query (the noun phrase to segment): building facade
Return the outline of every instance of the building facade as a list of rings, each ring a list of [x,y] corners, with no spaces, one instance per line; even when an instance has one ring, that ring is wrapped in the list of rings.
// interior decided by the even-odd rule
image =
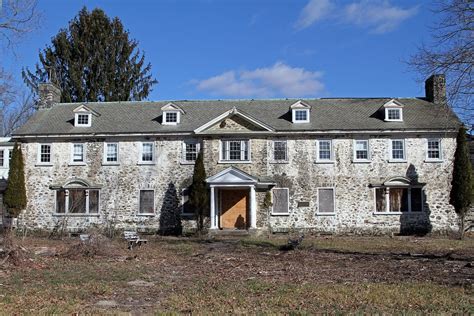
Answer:
[[[31,229],[52,229],[62,224],[72,231],[80,231],[94,225],[145,231],[169,231],[181,226],[188,230],[194,227],[194,212],[188,200],[195,160],[199,151],[203,153],[210,195],[207,226],[211,231],[232,230],[283,232],[299,229],[335,233],[373,233],[457,230],[458,218],[449,202],[449,195],[456,134],[460,121],[445,107],[444,77],[437,75],[427,80],[425,98],[406,98],[198,101],[91,103],[58,104],[57,88],[42,87],[41,109],[12,137],[22,143],[27,183],[28,207],[21,215],[20,222]]]

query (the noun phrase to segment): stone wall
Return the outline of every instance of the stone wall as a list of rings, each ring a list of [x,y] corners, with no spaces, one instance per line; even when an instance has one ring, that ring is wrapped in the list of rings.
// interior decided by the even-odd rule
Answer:
[[[442,143],[444,161],[437,163],[425,162],[426,135],[407,138],[404,134],[396,138],[406,137],[407,163],[388,163],[388,138],[370,134],[370,150],[372,159],[370,163],[353,163],[353,139],[358,135],[333,137],[334,163],[330,164],[315,163],[316,137],[301,139],[293,137],[288,138],[288,163],[271,163],[271,141],[276,138],[260,137],[251,139],[251,163],[231,164],[256,177],[272,177],[279,187],[288,187],[290,192],[290,211],[288,216],[273,216],[262,206],[266,191],[257,189],[257,227],[262,230],[283,231],[294,229],[305,229],[323,232],[342,233],[374,233],[399,232],[401,225],[431,226],[434,231],[457,230],[457,217],[449,202],[449,195],[455,138],[443,138]],[[142,230],[158,230],[160,221],[160,210],[166,209],[165,194],[171,185],[175,187],[178,193],[191,182],[193,165],[181,163],[181,138],[155,138],[156,163],[152,165],[138,165],[140,142],[145,139],[120,139],[120,166],[102,166],[103,140],[86,141],[86,166],[70,166],[70,142],[53,141],[53,166],[36,166],[38,143],[23,143],[23,149],[25,154],[28,203],[28,207],[21,217],[21,221],[31,228],[51,229],[66,219],[70,230],[80,230],[92,224],[106,225],[113,223],[119,228],[136,228]],[[405,176],[424,184],[424,213],[403,215],[374,215],[374,190],[368,184],[379,183],[396,176]],[[60,216],[55,214],[55,193],[50,187],[64,184],[77,177],[100,187],[100,211],[98,216]],[[216,135],[202,138],[207,175],[212,175],[232,165],[219,162],[219,140]],[[317,187],[335,187],[335,215],[317,215]],[[155,214],[151,216],[138,215],[139,189],[155,189]],[[193,226],[192,221],[184,220],[184,228]],[[307,202],[307,206],[298,206],[298,202]]]

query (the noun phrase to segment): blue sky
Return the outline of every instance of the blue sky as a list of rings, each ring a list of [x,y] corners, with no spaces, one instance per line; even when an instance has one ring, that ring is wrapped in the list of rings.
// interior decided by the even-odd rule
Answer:
[[[111,17],[118,16],[145,53],[147,61],[151,62],[153,74],[159,81],[148,100],[190,99],[307,97],[408,97],[424,95],[424,87],[415,73],[410,72],[404,62],[422,41],[429,41],[429,26],[435,22],[435,16],[428,10],[432,1],[358,0],[339,1],[323,0],[268,0],[252,1],[248,0],[144,1],[121,1],[117,0],[87,1],[39,0],[39,7],[43,15],[42,27],[17,46],[17,57],[7,54],[3,58],[2,65],[18,77],[22,67],[33,67],[38,59],[38,51],[47,45],[52,37],[73,18],[84,5],[90,10],[96,7],[102,8]]]

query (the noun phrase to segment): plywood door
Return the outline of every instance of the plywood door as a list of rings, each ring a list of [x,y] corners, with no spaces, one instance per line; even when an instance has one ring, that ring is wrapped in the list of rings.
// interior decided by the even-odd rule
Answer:
[[[221,213],[220,220],[221,228],[246,229],[247,225],[247,217],[248,195],[248,190],[221,190]]]

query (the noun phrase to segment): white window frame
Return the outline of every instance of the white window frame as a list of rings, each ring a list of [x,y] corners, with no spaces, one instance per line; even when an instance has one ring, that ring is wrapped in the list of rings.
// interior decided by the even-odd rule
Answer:
[[[391,162],[406,162],[407,160],[406,142],[405,139],[389,139],[389,157],[388,161]],[[393,158],[393,142],[395,141],[401,141],[403,145],[403,151],[404,157],[402,158]]]
[[[386,107],[385,110],[385,121],[392,122],[402,122],[403,120],[403,110],[402,108]],[[399,119],[390,119],[389,116],[389,110],[395,110],[399,112]]]
[[[336,200],[335,189],[337,189],[333,186],[334,187],[317,187],[317,196],[316,207],[317,209],[316,214],[318,216],[335,216],[336,214]],[[333,211],[331,212],[320,212],[319,210],[319,206],[320,192],[319,194],[320,189],[332,189],[333,195]]]
[[[0,168],[6,168],[10,167],[8,165],[8,150],[6,148],[2,148],[1,147],[0,152],[3,152],[3,164],[0,165]]]
[[[184,201],[185,196],[184,192],[187,191],[188,191],[187,198],[188,196],[188,201],[189,203],[190,195],[190,187],[181,189],[181,215],[187,217],[191,217],[195,215],[195,213],[186,213],[185,214],[184,209],[185,199]]]
[[[120,143],[118,142],[104,142],[103,151],[103,165],[119,165],[120,163]],[[116,144],[117,146],[117,161],[107,161],[107,150],[108,144]]]
[[[221,139],[219,143],[220,144],[219,149],[219,163],[251,163],[251,140],[249,139]],[[241,159],[239,160],[229,160],[230,157],[225,157],[223,157],[223,154],[230,156],[230,154],[228,155],[226,154],[231,152],[229,151],[231,150],[225,152],[224,154],[223,151],[224,142],[233,142],[233,141],[237,142],[240,141],[242,147],[242,144],[246,142],[247,144],[247,153],[248,159],[246,160],[242,160],[243,151],[241,149]]]
[[[385,187],[381,186],[375,187],[373,189],[373,215],[392,215],[413,214],[420,214],[425,212],[424,203],[424,189],[422,186],[418,186],[389,186]],[[408,201],[408,212],[390,212],[390,189],[408,189],[407,197]],[[412,207],[411,192],[412,189],[421,189],[421,211],[412,211]],[[377,210],[377,205],[376,190],[378,189],[383,189],[388,190],[388,194],[385,194],[385,211],[381,212]]]
[[[148,164],[150,165],[155,164],[155,143],[152,141],[146,141],[144,142],[140,142],[139,157],[139,164],[144,164],[144,165]],[[143,160],[143,153],[144,155],[143,149],[145,148],[143,148],[145,144],[150,144],[152,149],[152,160],[150,161]]]
[[[288,148],[288,141],[286,140],[276,139],[271,141],[271,157],[270,161],[273,163],[288,163],[289,159]],[[275,144],[276,142],[280,142],[285,143],[285,159],[278,159],[278,161],[275,157]]]
[[[195,144],[196,146],[196,159],[197,157],[197,156],[201,150],[201,144],[199,140],[195,139],[187,139],[182,141],[181,161],[179,162],[182,164],[195,164],[195,160],[186,160],[186,153],[187,153],[186,149],[186,145],[189,144]]]
[[[58,205],[57,204],[57,195],[59,190],[55,190],[54,203],[54,215],[57,216],[98,216],[100,215],[101,199],[101,190],[96,188],[82,187],[75,188],[71,187],[72,188],[62,188],[65,192],[65,200],[64,204],[65,208],[65,213],[58,213],[57,210]],[[86,213],[69,213],[69,189],[84,189],[86,196],[85,206],[86,205]],[[98,192],[98,200],[97,213],[90,213],[90,193],[91,189]]]
[[[138,204],[137,215],[140,216],[155,216],[156,212],[156,193],[154,189],[152,188],[142,188],[138,190]],[[142,213],[140,212],[141,206],[140,199],[141,201],[141,191],[152,191],[153,193],[153,213]]]
[[[85,165],[86,163],[86,148],[85,143],[71,143],[70,157],[70,161],[69,164],[72,165]],[[83,154],[82,156],[83,160],[81,161],[74,161],[74,146],[77,145],[81,145],[83,149]]]
[[[309,123],[310,121],[310,110],[308,109],[304,109],[298,108],[296,109],[292,109],[292,122],[295,123]],[[300,111],[305,112],[306,114],[306,119],[304,120],[297,120],[296,117],[296,113]]]
[[[315,141],[316,147],[316,157],[315,162],[318,163],[330,163],[330,164],[334,163],[334,155],[333,140],[331,139],[319,139]],[[320,142],[329,142],[330,148],[330,158],[328,159],[320,159],[319,155],[320,153]]]
[[[354,139],[353,142],[353,162],[364,162],[366,163],[371,161],[370,144],[370,140],[368,139]],[[367,157],[368,158],[364,159],[357,158],[357,142],[366,142],[367,146]]]
[[[77,127],[90,127],[91,125],[92,118],[92,114],[90,113],[78,112],[80,113],[75,113],[75,124],[73,124]],[[87,124],[84,124],[79,122],[79,117],[82,115],[86,116],[88,117],[88,121]]]
[[[176,125],[180,123],[180,119],[181,113],[180,111],[163,111],[162,118],[162,124],[165,125]],[[175,113],[177,117],[177,118],[176,122],[168,122],[167,119],[167,114],[169,113]]]
[[[271,215],[274,216],[289,216],[290,214],[290,210],[289,212],[290,207],[289,190],[289,188],[272,188],[271,193],[271,202],[272,200]],[[287,211],[284,213],[275,213],[274,210],[273,206],[274,198],[274,190],[286,190],[288,204],[287,205]]]
[[[37,165],[42,166],[51,166],[54,164],[52,163],[53,157],[53,147],[51,143],[40,143],[38,144],[37,153]],[[41,150],[42,146],[50,146],[50,154],[49,152],[50,157],[50,161],[48,162],[42,162],[41,159]]]
[[[425,148],[426,152],[425,159],[426,162],[441,162],[445,159],[443,159],[442,142],[441,138],[428,138],[427,140],[426,138],[426,143]],[[439,145],[439,158],[430,158],[429,155],[429,142],[432,141],[437,141]]]

